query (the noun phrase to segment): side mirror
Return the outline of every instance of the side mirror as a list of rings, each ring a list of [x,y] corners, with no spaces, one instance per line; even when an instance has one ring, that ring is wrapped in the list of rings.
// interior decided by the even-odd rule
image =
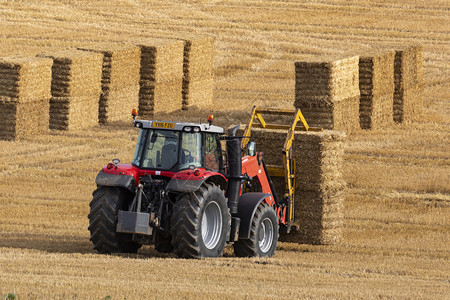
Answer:
[[[251,156],[255,156],[256,154],[256,142],[254,141],[250,141],[247,145],[247,155]]]

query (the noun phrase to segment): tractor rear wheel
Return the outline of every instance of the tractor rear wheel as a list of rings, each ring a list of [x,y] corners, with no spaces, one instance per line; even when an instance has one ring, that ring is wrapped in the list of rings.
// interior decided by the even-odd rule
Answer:
[[[260,203],[251,222],[250,235],[250,239],[240,239],[234,243],[234,251],[237,257],[271,257],[275,252],[278,239],[278,220],[274,209],[266,203]]]
[[[105,186],[99,186],[93,193],[93,199],[90,204],[89,222],[90,238],[93,244],[93,248],[100,253],[136,253],[141,246],[141,245],[132,241],[132,234],[116,233],[117,217],[119,209],[126,209],[127,191],[121,188]]]
[[[209,183],[204,183],[197,191],[181,195],[174,207],[171,219],[171,226],[172,244],[174,247],[174,251],[179,257],[185,258],[221,257],[222,253],[229,235],[230,227],[230,215],[226,199],[222,190],[216,185]]]

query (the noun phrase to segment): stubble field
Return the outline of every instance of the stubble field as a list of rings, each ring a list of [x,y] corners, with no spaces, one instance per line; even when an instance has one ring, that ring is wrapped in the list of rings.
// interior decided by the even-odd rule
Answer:
[[[246,122],[252,105],[291,108],[294,100],[294,61],[309,56],[350,53],[357,54],[372,47],[388,47],[418,42],[424,44],[424,69],[425,89],[424,112],[420,121],[375,131],[360,131],[349,135],[343,172],[349,188],[345,202],[345,227],[343,244],[333,246],[317,246],[280,243],[275,256],[269,259],[245,259],[233,257],[232,249],[226,248],[223,259],[184,260],[155,252],[152,247],[143,247],[137,255],[98,255],[92,249],[87,228],[89,206],[97,172],[115,156],[123,162],[131,161],[137,134],[129,121],[80,131],[62,132],[52,131],[47,135],[24,138],[15,142],[0,141],[0,297],[12,292],[19,298],[103,299],[108,295],[115,299],[230,298],[415,298],[446,299],[450,293],[450,94],[450,5],[445,1],[312,1],[303,3],[292,1],[122,1],[0,1],[0,57],[15,55],[33,55],[50,50],[84,46],[106,41],[135,43],[148,37],[161,36],[182,36],[193,32],[216,37],[214,104],[211,108],[156,116],[157,119],[204,121],[211,110],[216,116],[216,124],[224,126]]]

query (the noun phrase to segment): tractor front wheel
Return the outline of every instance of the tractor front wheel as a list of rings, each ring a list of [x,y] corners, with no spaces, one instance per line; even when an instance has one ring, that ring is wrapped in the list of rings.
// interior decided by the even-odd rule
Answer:
[[[222,253],[229,235],[230,225],[230,216],[224,192],[216,185],[208,183],[204,183],[196,192],[188,193],[181,195],[174,207],[171,219],[171,228],[172,244],[175,252],[180,258],[186,258],[220,257]]]
[[[93,193],[93,199],[90,204],[89,222],[90,240],[92,241],[94,249],[101,253],[136,253],[141,246],[141,245],[132,241],[132,234],[116,233],[117,217],[119,209],[126,209],[126,205],[128,197],[128,192],[122,188],[105,186],[99,186]]]
[[[278,227],[278,220],[274,209],[266,203],[260,203],[251,222],[250,235],[250,239],[240,239],[234,243],[234,251],[237,257],[272,257],[275,252],[278,240],[278,236],[279,232]]]

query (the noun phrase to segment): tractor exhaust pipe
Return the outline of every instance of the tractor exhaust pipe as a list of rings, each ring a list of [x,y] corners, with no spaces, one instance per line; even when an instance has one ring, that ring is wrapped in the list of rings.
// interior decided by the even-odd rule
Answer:
[[[240,144],[240,139],[234,136],[239,128],[239,124],[238,126],[233,127],[229,134],[230,139],[226,141],[227,153],[228,151],[229,169],[228,192],[227,191],[228,205],[229,209],[232,216],[237,216],[238,212],[238,204],[240,193],[240,189],[242,177],[242,161]]]

